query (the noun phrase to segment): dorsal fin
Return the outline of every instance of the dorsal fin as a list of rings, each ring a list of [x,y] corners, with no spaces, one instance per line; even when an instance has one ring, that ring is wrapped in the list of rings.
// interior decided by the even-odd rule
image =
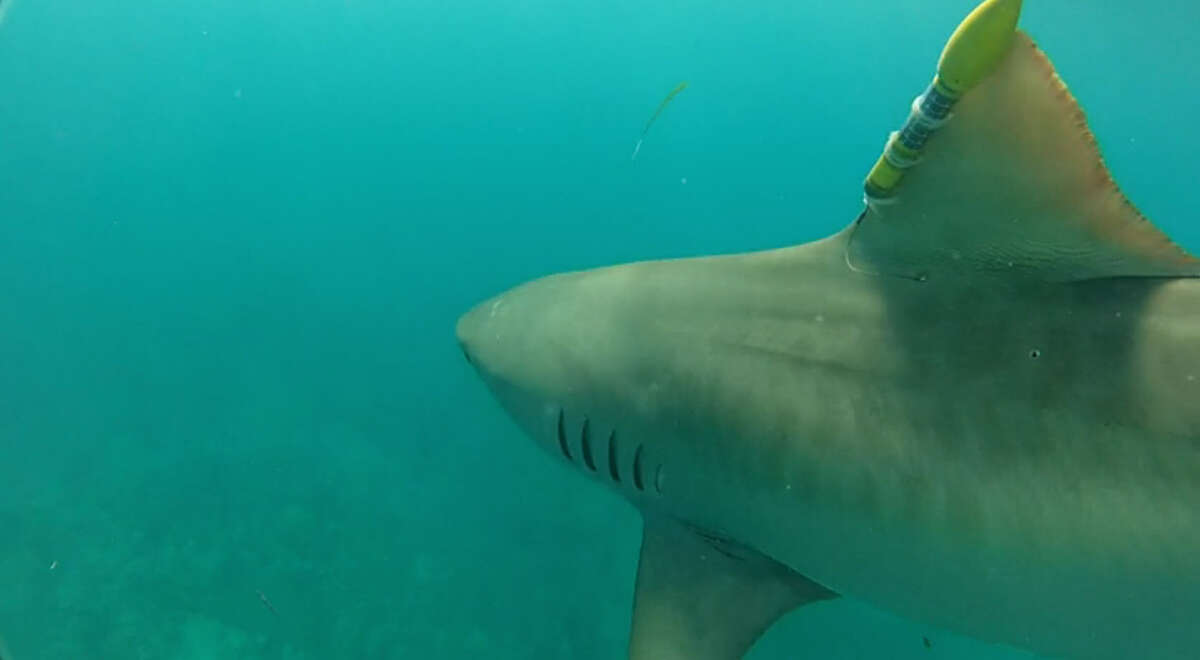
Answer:
[[[630,645],[630,660],[731,660],[742,657],[758,637],[780,616],[801,605],[837,597],[834,593],[753,550],[694,530],[676,520],[647,513],[638,573]]]
[[[1027,35],[1019,31],[996,71],[960,99],[949,122],[930,138],[920,162],[908,169],[892,203],[867,207],[848,245],[847,260],[855,269],[921,279],[951,274],[988,272],[1057,282],[1120,276],[1200,277],[1200,264],[1141,215],[1120,192],[1104,164],[1083,113],[1047,58]]]

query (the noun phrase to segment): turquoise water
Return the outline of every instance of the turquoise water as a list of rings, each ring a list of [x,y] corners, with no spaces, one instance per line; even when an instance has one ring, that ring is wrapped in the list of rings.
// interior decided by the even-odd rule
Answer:
[[[508,422],[462,359],[453,340],[453,320],[473,303],[532,276],[629,260],[767,248],[819,238],[847,224],[860,209],[862,177],[931,75],[943,41],[974,2],[760,2],[377,0],[98,2],[15,0],[0,29],[0,629],[16,659],[615,658],[624,654],[640,525],[632,508],[549,460]],[[1133,3],[1028,0],[1022,25],[1044,46],[1086,109],[1117,180],[1143,211],[1185,246],[1200,251],[1195,191],[1200,93],[1193,65],[1200,60],[1199,9],[1166,0]],[[770,630],[751,658],[1016,658],[1024,655],[918,625],[844,599],[798,611]],[[683,79],[691,82],[652,127],[636,160],[629,158],[644,123],[664,95]]]

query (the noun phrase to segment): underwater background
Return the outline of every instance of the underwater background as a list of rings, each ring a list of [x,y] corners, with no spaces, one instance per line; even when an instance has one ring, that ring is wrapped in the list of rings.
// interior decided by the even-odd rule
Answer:
[[[943,43],[974,0],[800,2],[695,0],[151,0],[119,2],[1,0],[0,137],[0,631],[15,659],[618,658],[625,654],[641,523],[633,508],[544,455],[509,422],[459,354],[452,331],[458,315],[486,297],[535,276],[632,260],[763,249],[817,239],[846,226],[860,210],[863,177],[932,75]],[[1200,106],[1200,7],[1176,1],[1027,0],[1022,24],[1047,51],[1087,112],[1115,178],[1140,209],[1187,248],[1200,250],[1196,186]],[[1029,656],[905,621],[848,598],[799,610],[769,630],[750,658],[1017,658]],[[651,127],[635,161],[630,157],[643,126],[665,95],[683,80],[690,82]]]

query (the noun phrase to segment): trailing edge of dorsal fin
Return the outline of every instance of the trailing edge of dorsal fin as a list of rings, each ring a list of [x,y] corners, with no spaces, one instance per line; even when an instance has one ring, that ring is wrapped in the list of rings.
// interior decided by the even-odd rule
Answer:
[[[847,262],[857,270],[921,279],[946,275],[984,272],[1049,281],[1068,281],[1121,276],[1162,277],[1200,277],[1200,261],[1188,254],[1140,214],[1119,190],[1103,162],[1081,109],[1048,60],[1027,35],[1018,30],[1008,52],[995,71],[960,99],[949,122],[930,138],[920,161],[909,169],[897,188],[894,203],[870,205],[860,218],[847,247]]]
[[[702,534],[673,519],[647,514],[638,572],[630,644],[630,660],[734,660],[743,656],[757,638],[779,617],[800,605],[836,597],[832,592],[751,549]]]

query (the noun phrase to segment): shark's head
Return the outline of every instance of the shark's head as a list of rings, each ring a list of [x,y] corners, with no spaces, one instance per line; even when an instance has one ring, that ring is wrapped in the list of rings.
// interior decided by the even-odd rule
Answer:
[[[534,440],[556,454],[564,454],[568,458],[581,458],[585,448],[578,446],[579,426],[587,416],[591,432],[600,433],[600,420],[617,402],[605,399],[605,392],[616,393],[635,355],[624,349],[631,343],[638,324],[623,322],[632,300],[621,300],[617,293],[626,274],[619,269],[600,269],[552,276],[526,283],[480,304],[458,319],[456,334],[463,353],[504,408]],[[562,446],[563,424],[572,429],[567,447]],[[610,418],[604,426],[613,426]]]
[[[551,279],[527,283],[483,302],[461,316],[456,325],[456,333],[463,355],[506,409],[528,430],[531,419],[536,418],[546,399],[553,396],[553,370],[555,361],[548,356],[553,347],[564,345],[564,329],[553,327],[557,307],[563,303],[552,293],[563,286]]]
[[[464,354],[511,417],[538,445],[633,499],[663,496],[672,502],[704,487],[705,461],[712,456],[711,443],[734,437],[733,429],[757,416],[771,415],[777,398],[768,397],[772,380],[761,378],[772,357],[813,350],[829,354],[826,328],[838,322],[838,309],[856,303],[851,294],[817,305],[796,304],[796,298],[810,293],[827,298],[829,277],[845,271],[841,238],[765,253],[642,262],[551,276],[524,284],[480,304],[458,320],[457,337]],[[754,320],[764,315],[787,330],[765,332]],[[785,407],[793,412],[798,404],[790,399]],[[776,366],[797,361],[774,360]]]

